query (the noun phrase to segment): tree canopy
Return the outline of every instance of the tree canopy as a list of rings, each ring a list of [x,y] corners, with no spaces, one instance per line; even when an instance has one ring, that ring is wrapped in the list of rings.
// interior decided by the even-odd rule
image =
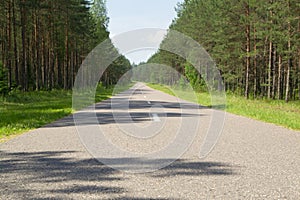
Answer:
[[[186,0],[176,6],[177,17],[170,26],[170,29],[178,31],[192,38],[204,47],[213,58],[222,74],[224,82],[226,86],[225,90],[244,95],[247,99],[251,96],[255,98],[262,97],[277,99],[284,99],[288,101],[291,99],[300,99],[300,3],[296,0],[280,0],[276,1],[250,0],[215,0],[211,1],[199,0]],[[156,62],[166,64],[174,68],[185,75],[194,86],[204,83],[203,81],[194,79],[202,79],[201,75],[195,76],[196,71],[191,68],[190,64],[177,56],[163,50],[159,50],[148,62]]]

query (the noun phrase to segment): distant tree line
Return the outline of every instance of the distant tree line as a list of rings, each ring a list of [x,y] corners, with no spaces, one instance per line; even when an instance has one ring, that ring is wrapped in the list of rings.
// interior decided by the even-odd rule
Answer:
[[[177,17],[170,26],[170,30],[176,30],[191,37],[205,48],[213,58],[221,72],[227,91],[229,91],[243,95],[247,98],[258,98],[281,99],[288,101],[292,99],[300,99],[300,3],[296,0],[214,0],[210,1],[200,0],[186,0],[177,6]],[[194,86],[204,85],[201,75],[185,60],[176,55],[160,49],[148,62],[156,62],[168,65],[185,75]],[[177,77],[169,77],[169,83]]]
[[[132,79],[135,81],[146,82],[157,83],[171,85],[175,85],[180,77],[180,74],[172,68],[162,65],[148,64],[143,62],[133,66],[133,74]],[[147,62],[151,63],[158,63],[153,58]]]
[[[35,90],[50,90],[54,88],[71,89],[73,85],[76,74],[82,62],[90,51],[100,43],[109,38],[109,33],[107,30],[108,19],[104,0],[96,0],[92,1],[84,0],[0,0],[0,93],[9,91],[15,87],[24,91]],[[115,83],[115,79],[122,73],[130,68],[130,64],[124,56],[113,63],[102,80],[106,85]],[[116,68],[123,68],[123,70],[118,69],[114,70]]]

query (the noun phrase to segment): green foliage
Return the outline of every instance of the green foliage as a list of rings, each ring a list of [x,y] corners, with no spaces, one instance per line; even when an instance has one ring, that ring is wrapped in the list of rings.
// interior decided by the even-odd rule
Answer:
[[[102,42],[103,40],[109,37],[109,33],[107,30],[109,19],[107,16],[106,4],[106,0],[93,0],[92,5],[90,10],[91,14],[91,17],[94,22],[94,32],[96,39],[98,43]]]
[[[109,18],[107,16],[106,4],[106,0],[93,0],[91,9],[92,16],[97,23],[98,26],[106,27],[108,26]]]
[[[178,31],[192,38],[206,49],[216,63],[224,79],[227,91],[244,94],[247,98],[250,94],[255,98],[260,97],[268,97],[274,99],[284,99],[285,95],[294,99],[300,99],[300,92],[299,94],[300,82],[299,54],[300,46],[299,17],[300,7],[296,0],[263,1],[259,0],[216,0],[212,1],[198,0],[186,0],[176,7],[177,17],[170,26],[170,29]],[[198,72],[190,65],[186,66],[186,61],[173,54],[160,50],[147,62],[165,64],[172,67],[186,76],[195,89],[198,90],[203,85],[200,80],[206,77],[199,77]],[[171,30],[162,43],[167,43]],[[172,45],[178,41],[174,40],[169,44]]]
[[[199,76],[197,71],[193,66],[186,64],[185,67],[185,74],[187,78],[190,82],[190,83],[194,89],[196,87],[199,81],[199,77],[198,79]]]
[[[202,92],[207,91],[206,85],[204,80],[199,73],[193,66],[189,64],[185,64],[184,68],[185,70],[185,76],[189,81],[190,85],[192,86],[194,90],[198,92]]]
[[[179,85],[178,83],[180,89],[184,90],[186,87],[186,83],[187,85],[186,81],[183,76],[182,76],[179,81]]]
[[[104,73],[104,76],[102,76],[102,81],[106,87],[109,87],[110,85],[114,85],[118,83],[120,81],[124,83],[122,84],[126,84],[130,82],[131,80],[131,71],[132,67],[129,60],[124,56],[122,55],[120,55],[106,70]]]

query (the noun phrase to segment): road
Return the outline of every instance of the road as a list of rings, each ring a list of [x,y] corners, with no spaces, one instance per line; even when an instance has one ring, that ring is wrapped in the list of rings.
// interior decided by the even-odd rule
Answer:
[[[0,199],[134,199],[138,200],[149,199],[157,200],[162,199],[300,199],[300,132],[290,130],[277,126],[227,113],[222,133],[213,151],[204,159],[198,158],[200,150],[210,125],[213,110],[192,104],[152,89],[140,83],[132,89],[111,99],[95,105],[95,112],[91,112],[91,107],[39,129],[30,132],[0,145]],[[164,148],[170,144],[171,148],[164,152]],[[108,148],[118,146],[119,150]],[[182,142],[177,141],[177,135]]]

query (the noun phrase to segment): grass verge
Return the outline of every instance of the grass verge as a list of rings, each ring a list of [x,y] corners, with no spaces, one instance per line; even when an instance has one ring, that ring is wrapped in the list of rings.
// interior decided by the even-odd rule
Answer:
[[[275,100],[247,100],[243,97],[230,94],[226,94],[226,99],[227,102],[226,109],[227,112],[251,118],[266,122],[271,123],[285,127],[294,130],[300,130],[300,101],[294,101],[287,103],[283,101]],[[206,93],[196,93],[197,99],[193,98],[193,94],[190,92],[182,91],[175,88],[169,88],[165,86],[161,85],[153,84],[146,84],[151,88],[162,91],[166,93],[174,96],[175,95],[173,91],[176,91],[177,96],[182,99],[198,103],[198,104],[206,106],[211,106],[211,99],[210,94]]]
[[[69,115],[73,112],[72,105],[72,91],[55,90],[53,91],[25,92],[14,92],[8,96],[5,100],[0,100],[0,142],[4,142],[13,137],[27,131],[41,127],[45,125],[61,118]],[[114,87],[106,88],[99,86],[96,93],[95,97],[95,101],[98,102],[110,98],[114,90]],[[127,89],[132,85],[128,85],[130,86],[121,89]]]

